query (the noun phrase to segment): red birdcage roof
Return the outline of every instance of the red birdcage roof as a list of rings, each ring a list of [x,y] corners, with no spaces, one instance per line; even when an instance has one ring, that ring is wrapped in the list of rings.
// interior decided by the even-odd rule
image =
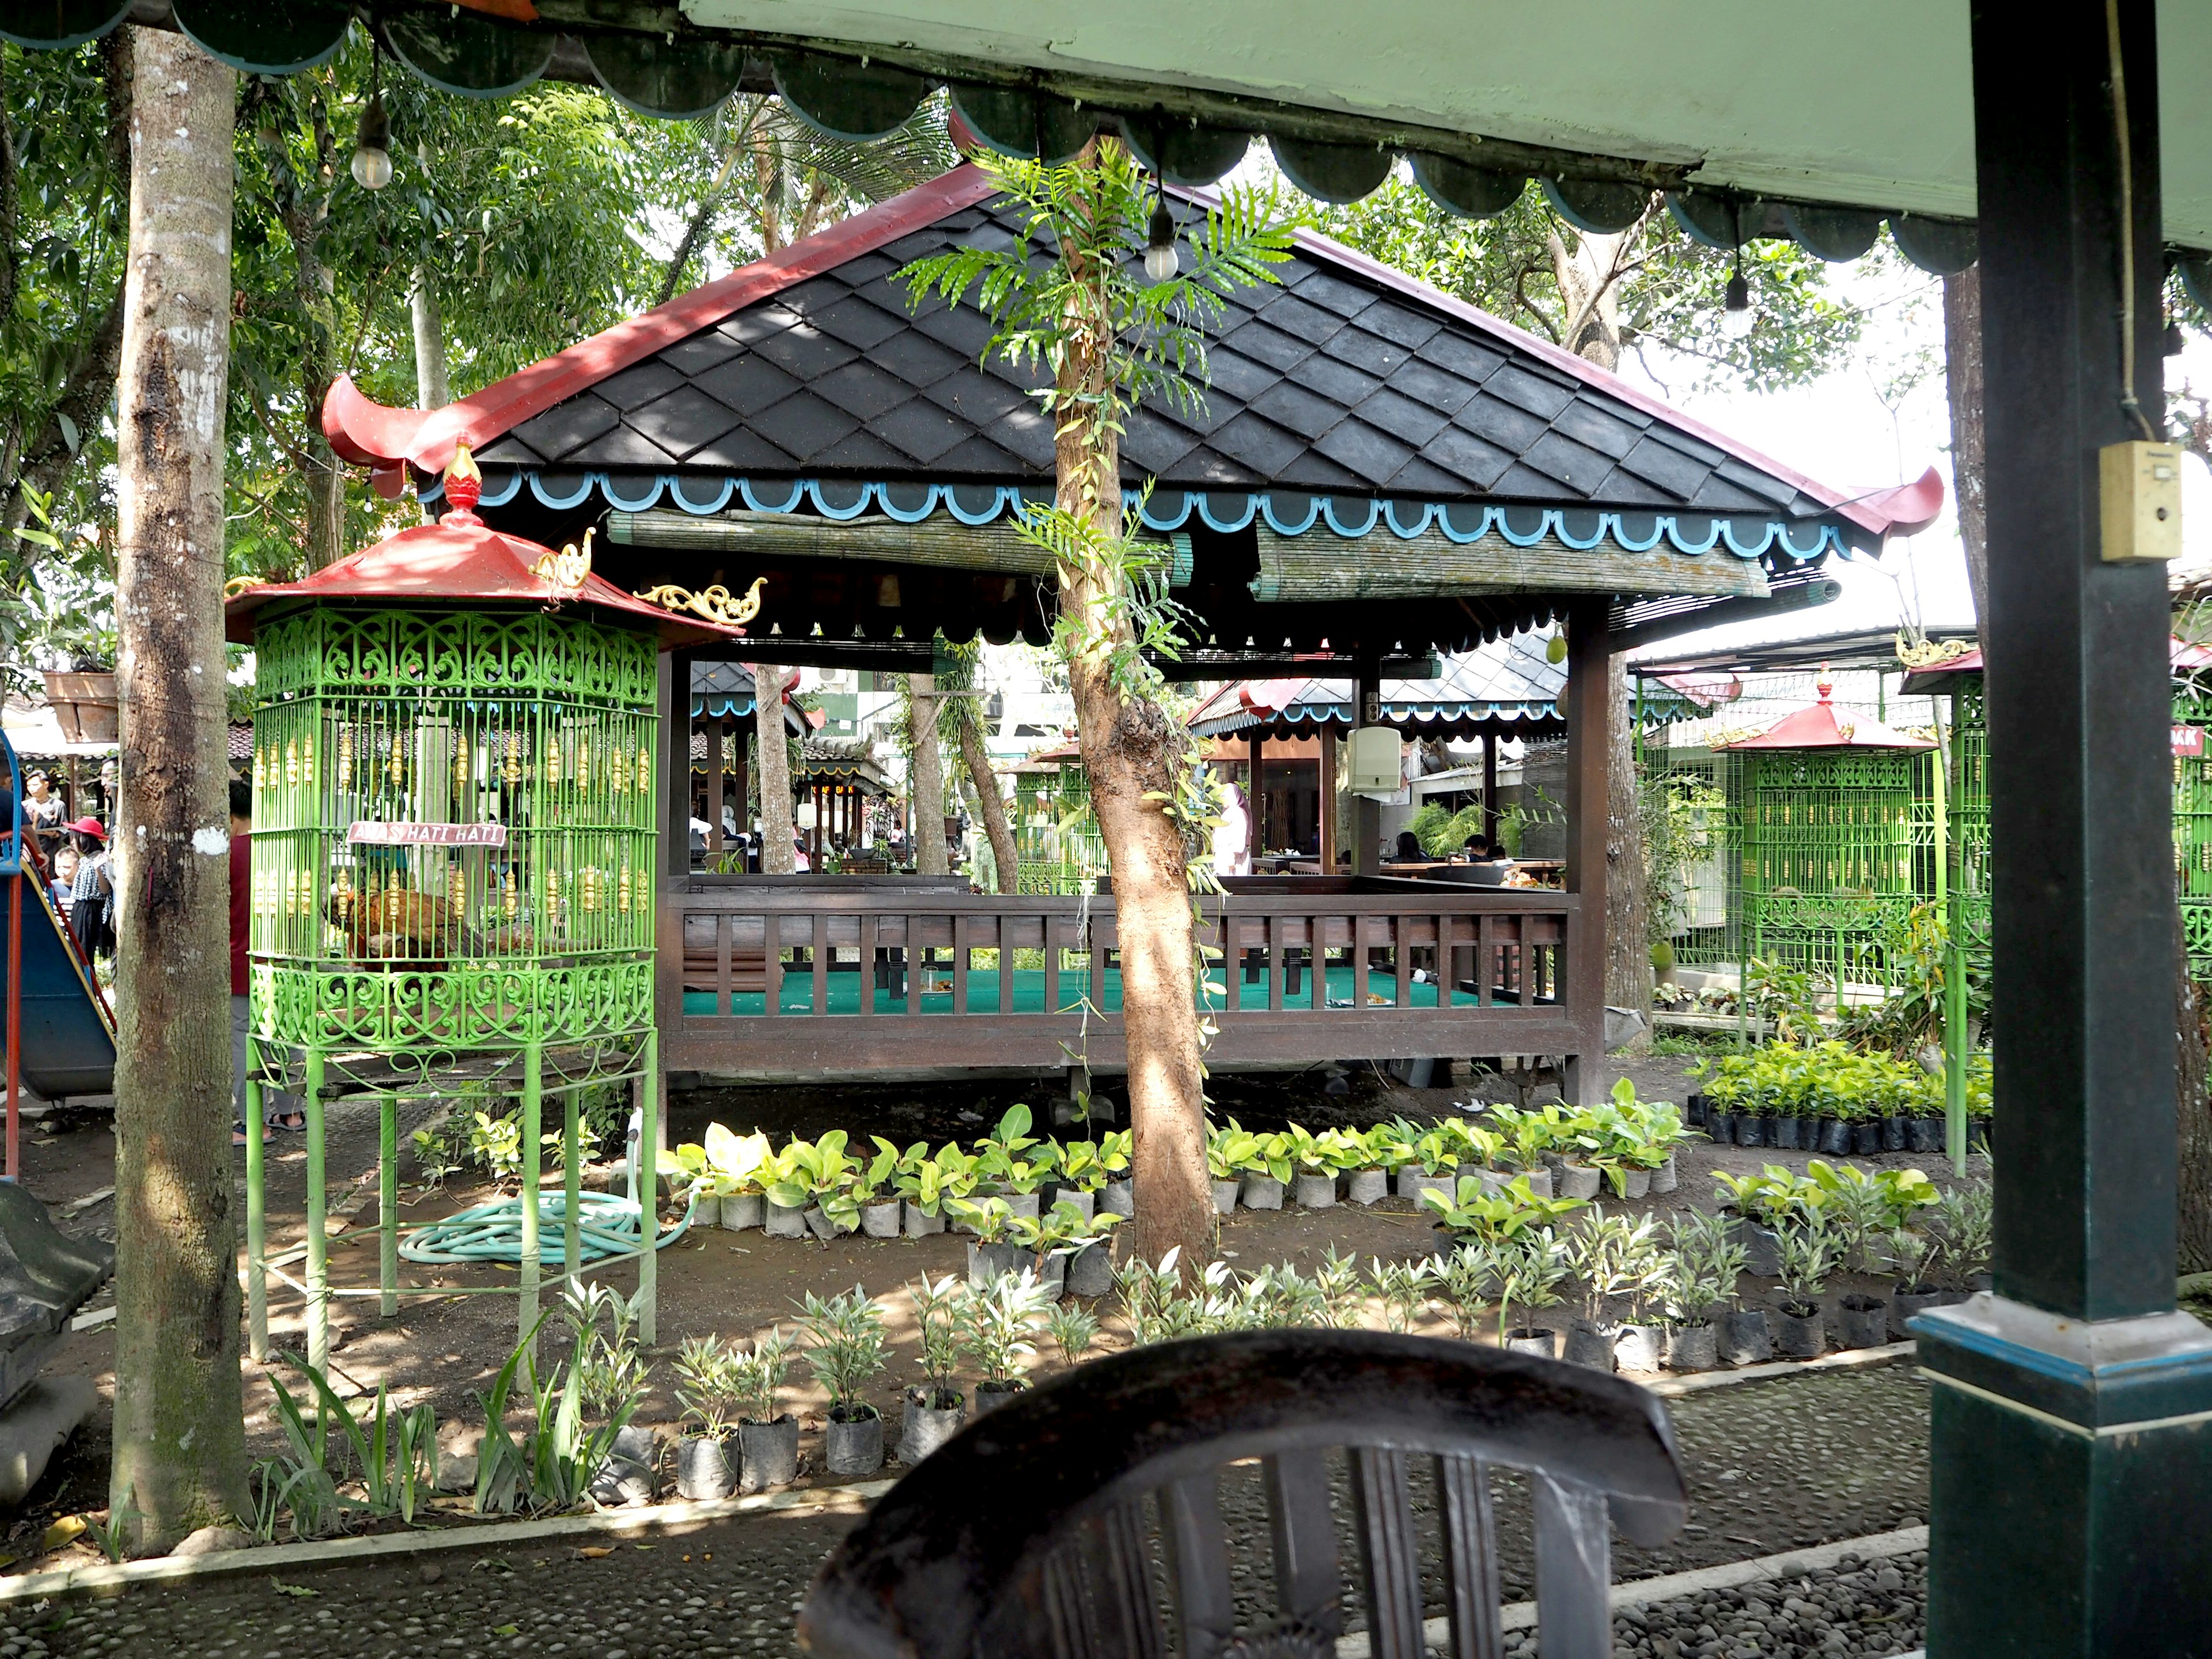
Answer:
[[[1717,746],[1727,750],[1825,750],[1847,748],[1922,750],[1936,747],[1933,738],[1915,737],[1876,720],[1860,718],[1845,710],[1838,710],[1831,701],[1832,684],[1825,678],[1818,684],[1819,702],[1788,714],[1762,734]]]
[[[252,643],[255,613],[271,603],[289,599],[329,602],[367,599],[443,605],[535,604],[550,609],[572,604],[599,611],[620,625],[653,629],[662,649],[723,641],[743,636],[744,630],[669,610],[623,591],[588,569],[589,536],[580,556],[574,547],[557,554],[543,544],[492,529],[475,515],[476,480],[448,475],[447,493],[454,506],[435,523],[408,528],[295,581],[264,584],[242,591],[226,603],[227,637],[234,643]]]

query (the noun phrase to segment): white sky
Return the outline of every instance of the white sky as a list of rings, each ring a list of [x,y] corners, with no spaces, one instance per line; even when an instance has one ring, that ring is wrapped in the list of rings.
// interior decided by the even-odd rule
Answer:
[[[1675,377],[1666,362],[1654,360],[1657,380],[1632,356],[1623,361],[1623,374],[1685,412],[1823,483],[1855,492],[1911,481],[1933,465],[1946,482],[1943,517],[1917,537],[1893,538],[1881,561],[1831,559],[1829,568],[1843,584],[1843,595],[1829,606],[1668,641],[1654,651],[1671,656],[1755,641],[1780,641],[1915,623],[1922,628],[1972,627],[1974,618],[1951,493],[1948,418],[1943,380],[1940,284],[1932,278],[1882,276],[1861,267],[1840,271],[1836,285],[1844,297],[1869,307],[1875,316],[1852,366],[1799,388],[1762,394],[1735,389],[1692,390],[1691,372]],[[2194,457],[2185,457],[2185,567],[2212,567],[2212,477]],[[2168,385],[2212,385],[2212,342],[2191,330],[2188,351],[2166,365]]]

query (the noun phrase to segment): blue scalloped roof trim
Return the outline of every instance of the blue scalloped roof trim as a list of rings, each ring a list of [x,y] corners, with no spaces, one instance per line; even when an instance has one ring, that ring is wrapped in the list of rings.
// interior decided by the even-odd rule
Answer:
[[[1655,551],[1663,541],[1675,552],[1696,557],[1720,550],[1748,562],[1774,551],[1801,562],[1829,554],[1856,556],[1848,539],[1832,524],[1627,510],[1349,498],[1293,492],[1155,490],[1148,499],[1133,490],[1126,494],[1126,509],[1152,530],[1172,533],[1196,520],[1216,532],[1237,532],[1259,521],[1279,535],[1297,537],[1322,527],[1348,539],[1386,532],[1408,542],[1433,532],[1462,546],[1494,533],[1515,547],[1530,547],[1551,538],[1580,551],[1608,543],[1632,554]],[[486,489],[483,506],[503,507],[527,483],[538,503],[558,511],[580,506],[595,489],[617,510],[639,513],[665,500],[684,512],[703,517],[726,511],[735,500],[754,513],[792,513],[806,507],[841,523],[873,513],[910,524],[941,513],[974,526],[1019,513],[1025,499],[1022,487],[841,480],[724,478],[704,496],[692,496],[678,475],[661,473],[642,483],[590,471],[570,490],[551,484],[535,469],[515,469],[498,488]],[[442,498],[441,484],[423,491],[425,503]]]

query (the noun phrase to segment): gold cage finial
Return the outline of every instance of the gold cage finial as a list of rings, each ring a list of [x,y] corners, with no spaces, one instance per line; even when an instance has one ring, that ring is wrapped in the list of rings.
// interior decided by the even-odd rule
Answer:
[[[586,527],[580,544],[568,544],[556,553],[548,550],[531,568],[531,575],[572,592],[581,589],[592,569],[592,540],[595,527]]]

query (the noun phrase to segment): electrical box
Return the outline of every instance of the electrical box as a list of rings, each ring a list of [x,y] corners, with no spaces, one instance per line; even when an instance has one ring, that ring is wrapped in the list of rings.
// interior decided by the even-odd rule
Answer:
[[[1401,733],[1389,727],[1371,726],[1353,729],[1347,747],[1349,788],[1353,793],[1395,793],[1403,786]]]
[[[2100,450],[2101,556],[2106,562],[2167,561],[2179,557],[2182,552],[2180,450],[2176,445],[2146,441],[2130,441],[2108,446]]]

